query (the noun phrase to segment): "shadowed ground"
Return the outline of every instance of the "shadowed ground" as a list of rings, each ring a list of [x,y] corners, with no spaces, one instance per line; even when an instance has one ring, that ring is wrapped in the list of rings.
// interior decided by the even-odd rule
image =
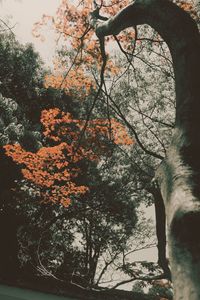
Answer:
[[[73,298],[59,296],[37,292],[30,290],[12,287],[11,287],[4,285],[0,285],[0,300],[76,300]]]
[[[15,287],[16,282],[11,286],[12,283],[2,282],[0,285],[0,300],[159,300],[161,297],[147,295],[140,293],[128,291],[120,290],[115,290],[95,291],[82,289],[66,284],[62,287],[56,281],[56,285],[50,280],[37,284],[36,282],[32,283],[18,282],[19,287]]]

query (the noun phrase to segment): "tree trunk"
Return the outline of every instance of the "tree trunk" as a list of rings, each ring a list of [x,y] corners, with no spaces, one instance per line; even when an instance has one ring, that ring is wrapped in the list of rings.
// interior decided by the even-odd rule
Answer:
[[[124,9],[115,16],[102,24],[96,24],[96,33],[100,39],[107,35],[117,34],[122,30],[128,27],[146,23],[153,27],[162,37],[168,45],[172,56],[175,76],[176,96],[176,117],[175,128],[171,144],[167,152],[167,156],[162,163],[157,173],[157,177],[159,182],[161,193],[164,200],[168,226],[168,234],[170,257],[170,262],[176,300],[180,299],[195,300],[200,299],[200,235],[197,231],[200,226],[200,139],[199,135],[200,127],[200,38],[197,26],[188,14],[168,0],[136,0],[135,2]]]
[[[164,204],[162,196],[159,188],[156,182],[151,189],[150,192],[152,193],[154,200],[155,209],[156,229],[156,233],[158,242],[157,246],[158,252],[158,263],[159,265],[163,270],[165,277],[171,281],[171,272],[169,266],[168,260],[166,254],[166,243],[167,245],[166,236],[166,217]]]

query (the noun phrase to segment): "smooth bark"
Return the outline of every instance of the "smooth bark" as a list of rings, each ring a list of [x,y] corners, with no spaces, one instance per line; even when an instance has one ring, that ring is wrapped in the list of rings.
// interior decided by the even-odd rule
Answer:
[[[166,0],[136,0],[135,2],[119,12],[116,16],[101,24],[96,23],[96,33],[99,38],[109,35],[115,35],[125,28],[142,24],[148,24],[156,30],[168,44],[172,56],[175,76],[176,98],[176,117],[175,128],[171,144],[167,153],[167,156],[162,163],[157,173],[157,178],[159,182],[161,193],[164,200],[168,226],[170,258],[175,295],[175,299],[195,300],[200,299],[200,235],[198,231],[200,227],[200,139],[199,133],[200,129],[200,38],[197,26],[189,15],[170,1]]]

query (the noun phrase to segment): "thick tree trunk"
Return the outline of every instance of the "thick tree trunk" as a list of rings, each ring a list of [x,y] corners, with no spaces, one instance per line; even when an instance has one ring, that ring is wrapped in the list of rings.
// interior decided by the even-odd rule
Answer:
[[[167,43],[171,52],[174,66],[176,93],[176,125],[171,145],[168,151],[166,159],[162,163],[157,173],[158,180],[165,205],[168,227],[170,258],[170,262],[175,293],[175,299],[195,300],[200,299],[200,235],[198,231],[200,227],[200,139],[199,133],[200,129],[200,38],[197,26],[190,16],[170,1],[168,0],[136,0],[134,3],[127,7],[114,17],[100,25],[96,24],[96,32],[100,39],[106,35],[117,34],[122,30],[128,27],[146,23],[153,27],[163,38]]]

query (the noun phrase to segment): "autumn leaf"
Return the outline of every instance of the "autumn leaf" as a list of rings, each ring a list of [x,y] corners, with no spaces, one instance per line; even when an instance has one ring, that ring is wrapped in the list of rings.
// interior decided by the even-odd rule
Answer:
[[[134,142],[127,132],[125,127],[120,123],[114,119],[109,120],[101,119],[90,120],[85,130],[84,136],[78,148],[77,147],[80,141],[80,136],[85,124],[84,120],[73,119],[71,114],[63,112],[57,108],[52,109],[43,110],[41,114],[41,121],[44,130],[43,132],[44,136],[57,144],[49,147],[42,147],[35,153],[30,152],[23,149],[20,144],[8,145],[4,146],[7,155],[13,159],[17,164],[22,165],[22,173],[25,179],[33,183],[41,189],[42,201],[46,202],[59,203],[66,207],[71,203],[71,198],[85,194],[88,190],[88,186],[78,185],[73,180],[80,175],[81,171],[77,164],[81,161],[87,159],[93,161],[98,161],[101,156],[105,156],[109,150],[108,141],[118,145],[132,145]]]

